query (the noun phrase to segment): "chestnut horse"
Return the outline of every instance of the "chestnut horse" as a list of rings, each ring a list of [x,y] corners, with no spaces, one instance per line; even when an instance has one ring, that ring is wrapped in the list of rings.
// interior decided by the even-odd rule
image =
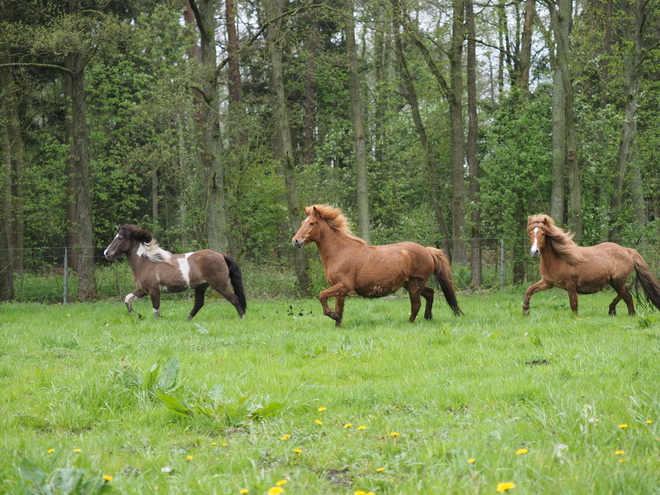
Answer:
[[[371,246],[350,232],[347,220],[340,210],[324,204],[306,207],[301,227],[292,239],[293,246],[301,248],[312,242],[316,243],[324,267],[325,277],[331,287],[321,292],[318,297],[322,305],[324,314],[335,321],[336,326],[341,325],[345,298],[352,292],[367,298],[383,297],[393,293],[403,286],[408,291],[411,304],[410,322],[414,322],[421,307],[421,296],[427,301],[424,316],[428,320],[432,319],[432,308],[434,297],[434,290],[426,285],[430,275],[434,274],[454,315],[463,315],[458,305],[454,289],[450,264],[442,250],[409,242],[378,246]],[[327,299],[335,297],[335,311],[328,306]]]
[[[523,305],[523,314],[528,316],[530,299],[535,293],[555,287],[565,289],[568,293],[571,310],[577,314],[578,308],[577,294],[592,294],[603,290],[610,284],[617,294],[609,307],[609,315],[616,316],[616,305],[623,299],[631,316],[635,314],[632,296],[626,284],[634,269],[636,271],[637,279],[650,303],[660,310],[660,285],[654,277],[639,252],[634,249],[623,247],[615,243],[608,242],[589,247],[580,247],[572,239],[572,234],[556,226],[552,218],[544,214],[529,216],[527,227],[531,245],[530,254],[534,256],[541,254],[540,271],[542,279],[528,288],[525,294]]]
[[[160,248],[150,232],[136,225],[125,224],[118,227],[118,234],[104,252],[105,257],[110,260],[125,252],[138,289],[127,295],[124,300],[129,312],[133,312],[131,301],[141,297],[148,293],[152,301],[153,311],[156,318],[160,317],[160,295],[161,291],[172,292],[180,292],[190,288],[196,289],[194,307],[186,319],[191,320],[203,306],[206,289],[211,286],[233,304],[242,319],[246,310],[246,302],[241,273],[239,266],[234,259],[227,255],[208,250],[204,250],[183,254],[173,254]],[[229,280],[234,288],[233,294],[229,287]]]

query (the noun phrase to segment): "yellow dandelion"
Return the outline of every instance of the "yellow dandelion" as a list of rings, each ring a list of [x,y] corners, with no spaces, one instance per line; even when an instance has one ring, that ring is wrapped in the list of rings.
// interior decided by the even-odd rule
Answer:
[[[109,482],[113,481],[113,477],[108,475],[103,475],[102,477],[105,482]]]
[[[284,489],[278,486],[277,486],[269,489],[267,493],[269,494],[267,495],[278,495],[284,492]]]
[[[358,490],[354,492],[354,495],[366,495],[366,492],[362,490]]]
[[[375,471],[379,472],[383,472],[385,468],[384,467],[380,467]]]
[[[358,430],[362,430],[366,429],[366,426],[362,425],[358,427]]]
[[[617,450],[616,452],[615,450],[615,455],[622,455],[626,452],[623,450]]]
[[[223,448],[224,447],[228,446],[228,444],[226,443],[222,443]]]
[[[303,449],[298,448],[294,449],[294,452],[297,453],[301,453],[304,451],[302,450]]]
[[[194,458],[194,456],[190,455],[188,455],[187,458],[187,460],[193,460]]]
[[[652,420],[648,420],[647,419],[646,424],[651,424],[654,422]]]
[[[474,458],[469,458],[467,461],[468,463],[473,464],[476,462]]]
[[[352,423],[346,423],[344,426],[344,428],[350,428],[352,425]]]
[[[621,459],[617,462],[621,463],[625,463],[626,461],[626,459]]]
[[[83,452],[82,451],[82,449],[80,448],[74,448],[73,451],[77,453]]]
[[[525,454],[529,451],[525,448],[521,448],[516,451],[516,455],[520,455]]]
[[[249,493],[249,489],[244,488],[239,491],[239,494],[245,495]]]
[[[516,484],[513,482],[501,482],[503,483],[498,483],[496,490],[498,492],[503,492],[507,491],[516,487]]]
[[[290,438],[290,434],[286,434],[284,435],[279,439],[282,440],[286,440]]]
[[[325,407],[319,407],[318,410],[320,412],[326,411],[328,409]]]
[[[217,442],[212,442],[211,444],[212,446],[216,446],[217,444]]]
[[[400,436],[400,433],[399,433],[395,431],[396,432],[392,432],[390,435],[394,437],[399,436]]]
[[[619,428],[624,429],[624,428],[628,428],[630,426],[627,424],[621,424],[620,423]]]
[[[275,483],[277,487],[278,486],[282,486],[285,485],[288,481],[289,480],[283,479],[281,480],[280,480]]]
[[[315,423],[319,425],[323,425],[323,422],[320,420],[315,420]]]
[[[49,454],[50,454],[54,453],[55,449],[53,448],[50,449],[46,452]]]

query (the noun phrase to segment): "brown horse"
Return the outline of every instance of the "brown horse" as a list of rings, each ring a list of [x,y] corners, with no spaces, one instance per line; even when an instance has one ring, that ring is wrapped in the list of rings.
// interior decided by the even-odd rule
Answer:
[[[160,317],[160,295],[161,291],[180,292],[190,288],[196,289],[194,307],[186,319],[192,319],[203,306],[206,289],[211,286],[233,304],[242,319],[246,309],[246,302],[241,273],[239,266],[230,256],[209,250],[204,250],[183,254],[173,254],[160,248],[150,232],[138,226],[127,224],[118,227],[118,234],[104,252],[105,257],[110,260],[125,252],[138,289],[127,295],[125,301],[129,314],[133,312],[131,301],[141,297],[148,293],[151,298],[155,318]],[[229,289],[230,280],[235,293]]]
[[[454,315],[463,315],[458,305],[454,291],[450,264],[444,253],[438,249],[408,242],[379,246],[370,246],[363,240],[351,234],[345,217],[340,210],[327,205],[315,205],[305,208],[306,217],[292,240],[294,247],[301,247],[312,242],[316,242],[324,268],[326,280],[332,286],[318,294],[325,315],[335,321],[337,327],[342,321],[345,297],[354,292],[361,296],[371,298],[382,297],[393,293],[403,286],[409,293],[411,304],[410,322],[414,322],[421,307],[420,295],[426,299],[424,318],[431,320],[434,290],[426,285],[430,275],[434,274]],[[335,311],[327,305],[327,299],[335,297]]]
[[[608,242],[589,247],[580,247],[572,239],[572,234],[556,226],[552,218],[544,214],[529,216],[527,228],[530,238],[532,256],[541,255],[540,268],[541,280],[526,290],[523,306],[523,314],[528,316],[530,298],[535,293],[554,287],[562,288],[568,292],[571,310],[577,314],[578,308],[577,294],[592,294],[603,290],[610,284],[617,294],[609,307],[609,314],[615,316],[617,303],[623,299],[627,306],[629,315],[635,314],[632,296],[626,284],[632,272],[636,271],[637,279],[647,298],[656,308],[660,309],[660,284],[653,276],[642,256],[634,249],[623,247],[615,243]]]

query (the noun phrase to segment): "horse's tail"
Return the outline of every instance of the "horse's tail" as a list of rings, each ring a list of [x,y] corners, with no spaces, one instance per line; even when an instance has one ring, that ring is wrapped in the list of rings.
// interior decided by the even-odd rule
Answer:
[[[434,275],[439,284],[447,302],[456,316],[460,316],[464,315],[458,304],[454,288],[450,262],[445,254],[442,250],[432,247],[426,247],[432,256],[434,261]]]
[[[648,301],[660,310],[660,282],[654,277],[647,264],[639,252],[635,249],[629,248],[629,251],[633,259],[636,273],[636,282],[641,286]]]
[[[230,256],[226,254],[222,254],[228,266],[230,280],[235,294],[238,298],[240,304],[244,312],[247,308],[246,298],[243,283],[243,277],[238,263]]]

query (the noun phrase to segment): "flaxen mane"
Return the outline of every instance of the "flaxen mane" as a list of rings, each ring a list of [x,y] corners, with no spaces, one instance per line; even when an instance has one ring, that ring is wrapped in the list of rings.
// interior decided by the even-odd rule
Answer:
[[[157,242],[149,231],[136,225],[127,224],[119,227],[120,231],[124,231],[126,235],[139,241],[141,244],[137,252],[138,256],[145,256],[155,262],[169,262],[172,256],[171,253],[160,248]]]
[[[367,244],[364,240],[354,235],[351,231],[349,227],[347,218],[343,214],[340,209],[331,206],[327,204],[318,204],[305,208],[305,214],[309,216],[315,207],[321,218],[325,220],[330,227],[337,232],[358,241],[363,244]]]
[[[545,214],[531,215],[528,219],[527,231],[530,232],[535,228],[541,229],[547,236],[547,244],[555,253],[572,265],[584,260],[579,251],[579,247],[573,240],[574,234],[556,226],[553,219],[549,216]]]

